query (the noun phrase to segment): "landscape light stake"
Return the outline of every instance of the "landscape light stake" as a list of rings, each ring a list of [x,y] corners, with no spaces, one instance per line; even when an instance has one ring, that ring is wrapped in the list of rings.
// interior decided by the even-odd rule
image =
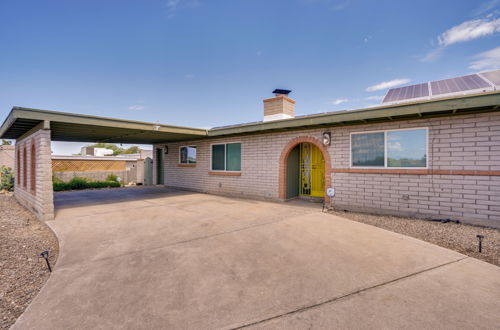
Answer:
[[[39,254],[45,259],[49,272],[53,272],[52,271],[48,258],[49,258],[49,251],[43,251],[43,252]]]
[[[477,237],[479,242],[478,243],[478,247],[479,253],[482,253],[482,241],[484,237],[484,236],[479,234],[475,236]]]

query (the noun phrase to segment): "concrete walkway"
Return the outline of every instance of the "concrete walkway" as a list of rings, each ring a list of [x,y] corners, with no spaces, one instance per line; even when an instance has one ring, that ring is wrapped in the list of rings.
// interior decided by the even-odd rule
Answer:
[[[150,187],[56,194],[56,219],[48,223],[60,239],[60,258],[50,279],[34,301],[13,327],[18,329],[207,329],[244,327],[269,329],[340,328],[365,329],[371,328],[418,329],[498,328],[500,321],[500,268],[418,240],[324,213],[317,207],[243,200]]]

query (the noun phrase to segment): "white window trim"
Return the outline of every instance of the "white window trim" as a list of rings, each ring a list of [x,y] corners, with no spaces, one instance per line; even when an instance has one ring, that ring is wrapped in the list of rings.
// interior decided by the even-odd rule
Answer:
[[[429,153],[429,127],[411,127],[413,128],[391,129],[380,130],[362,131],[350,132],[349,139],[349,168],[360,169],[428,169],[430,160]],[[426,132],[426,167],[387,167],[387,133],[397,131],[422,130],[423,128]],[[382,131],[384,134],[384,166],[353,166],[352,161],[352,135],[362,134],[377,133],[381,133]]]
[[[189,165],[196,165],[198,160],[197,161],[198,155],[198,149],[196,145],[181,145],[178,150],[179,150],[178,164],[182,164],[184,165],[188,164]],[[187,147],[187,148],[191,147],[192,148],[196,148],[196,161],[195,163],[191,163],[187,162],[188,163],[182,163],[181,160],[181,150],[183,147]]]
[[[237,173],[241,173],[242,163],[242,156],[243,152],[242,148],[243,144],[241,141],[230,141],[232,142],[227,142],[211,143],[210,146],[210,171],[215,172],[224,172]],[[228,171],[227,168],[227,156],[226,158],[227,152],[227,144],[236,144],[239,143],[241,147],[240,152],[240,171]],[[212,148],[213,145],[224,145],[224,170],[215,170],[213,169]]]

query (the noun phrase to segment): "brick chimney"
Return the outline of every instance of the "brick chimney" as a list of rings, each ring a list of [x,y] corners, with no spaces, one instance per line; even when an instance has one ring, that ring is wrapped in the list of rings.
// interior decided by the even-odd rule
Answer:
[[[275,94],[275,97],[263,100],[264,106],[264,122],[268,121],[295,118],[295,113],[294,109],[295,105],[295,101],[289,98],[288,95],[291,91],[289,90],[276,89],[272,92]]]

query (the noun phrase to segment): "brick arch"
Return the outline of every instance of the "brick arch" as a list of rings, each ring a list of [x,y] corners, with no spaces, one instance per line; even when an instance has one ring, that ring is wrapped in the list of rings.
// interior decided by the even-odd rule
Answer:
[[[314,145],[320,149],[323,155],[325,163],[325,189],[331,188],[331,178],[330,169],[332,168],[331,163],[331,159],[328,151],[324,145],[317,139],[313,137],[307,136],[299,136],[299,137],[292,139],[284,148],[281,154],[279,164],[279,197],[282,201],[286,199],[286,184],[287,164],[287,160],[291,150],[301,143],[310,143]],[[325,195],[325,200],[329,203],[329,198]]]

